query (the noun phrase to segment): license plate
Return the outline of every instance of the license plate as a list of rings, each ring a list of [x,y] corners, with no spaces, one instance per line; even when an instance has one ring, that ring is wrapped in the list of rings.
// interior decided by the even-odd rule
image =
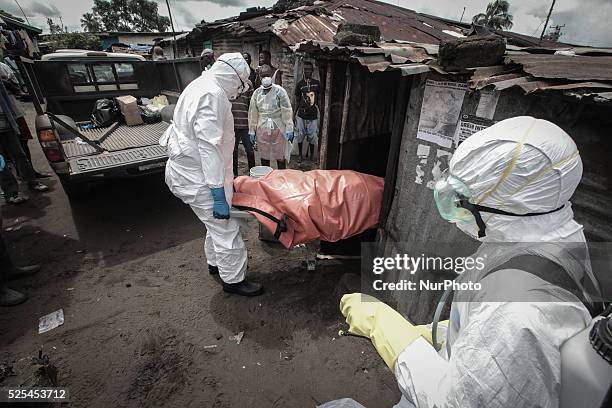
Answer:
[[[140,171],[144,171],[156,168],[164,167],[166,163],[162,162],[158,162],[160,163],[156,163],[145,165],[139,166],[138,169]]]

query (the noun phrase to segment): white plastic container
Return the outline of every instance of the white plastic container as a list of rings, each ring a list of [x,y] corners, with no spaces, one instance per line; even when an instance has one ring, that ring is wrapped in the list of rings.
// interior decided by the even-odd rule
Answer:
[[[251,168],[249,173],[251,177],[257,178],[261,178],[273,171],[273,168],[272,168],[268,166],[255,166]]]
[[[560,408],[600,408],[612,380],[612,365],[608,362],[594,350],[589,340],[589,333],[595,322],[600,319],[595,318],[588,327],[565,342],[561,348],[561,389]]]

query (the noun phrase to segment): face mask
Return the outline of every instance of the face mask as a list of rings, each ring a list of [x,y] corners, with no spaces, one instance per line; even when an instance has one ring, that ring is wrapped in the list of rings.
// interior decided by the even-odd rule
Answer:
[[[262,88],[263,87],[264,89],[268,89],[272,87],[272,78],[270,77],[265,77],[261,79]]]
[[[485,235],[486,226],[481,216],[481,212],[518,217],[543,215],[552,213],[563,209],[564,205],[551,211],[534,213],[521,214],[517,214],[473,203],[473,197],[471,191],[462,180],[452,175],[449,175],[436,183],[434,189],[434,199],[439,212],[442,218],[457,225],[457,227],[467,234],[476,238],[474,232],[477,226],[478,231],[477,238],[483,238]]]

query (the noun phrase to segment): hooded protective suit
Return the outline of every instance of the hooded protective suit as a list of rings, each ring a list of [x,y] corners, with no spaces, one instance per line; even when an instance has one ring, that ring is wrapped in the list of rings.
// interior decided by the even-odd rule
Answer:
[[[446,346],[439,353],[421,337],[409,346],[398,357],[394,370],[404,397],[398,406],[437,407],[555,407],[559,405],[560,379],[560,347],[566,340],[585,328],[591,319],[588,309],[572,294],[527,271],[507,268],[486,276],[482,281],[487,284],[482,292],[468,298],[456,296],[453,302]],[[528,117],[518,117],[505,120],[473,135],[460,145],[450,161],[450,173],[463,181],[470,188],[474,202],[516,214],[537,213],[563,208],[549,214],[527,217],[517,217],[493,214],[485,214],[486,234],[475,256],[486,256],[488,271],[513,257],[530,252],[518,243],[513,250],[499,250],[501,242],[586,243],[581,224],[575,223],[569,200],[582,177],[582,163],[575,143],[561,128],[549,122]],[[509,286],[526,295],[521,302],[508,302],[498,297],[498,289]],[[477,227],[474,221],[459,221],[456,225],[471,236],[476,236]],[[569,272],[573,267],[551,253],[536,254],[552,260]]]
[[[238,221],[231,219],[217,219],[213,217],[213,199],[210,188],[224,187],[226,202],[231,203],[233,191],[233,151],[235,141],[233,119],[230,100],[237,97],[241,88],[248,80],[250,69],[240,53],[230,53],[220,56],[210,69],[189,84],[181,94],[174,111],[173,122],[159,141],[161,145],[167,145],[169,158],[166,167],[165,180],[173,194],[190,206],[206,227],[205,251],[208,264],[219,268],[220,276],[225,283],[235,283],[243,281],[247,265],[247,251],[241,236]]]
[[[484,270],[471,269],[457,277],[457,281],[482,282],[483,290],[475,292],[455,292],[445,344],[438,351],[422,335],[409,343],[396,359],[393,369],[403,396],[397,407],[557,407],[559,403],[561,369],[560,347],[566,340],[585,328],[591,320],[589,311],[574,294],[541,278],[532,268],[522,264],[510,267],[503,265],[509,260],[527,254],[546,258],[562,268],[559,274],[566,272],[576,280],[582,279],[591,268],[587,258],[561,256],[555,251],[565,243],[587,244],[581,226],[575,222],[569,200],[581,179],[582,165],[576,145],[564,131],[552,123],[530,117],[516,117],[498,123],[471,136],[458,147],[450,162],[449,174],[462,181],[471,194],[470,201],[483,206],[500,209],[513,214],[541,213],[556,210],[548,214],[522,217],[483,213],[487,231],[483,244],[472,257],[486,259]],[[464,219],[455,223],[465,232],[474,237],[478,229],[475,220]],[[348,321],[354,321],[357,316],[350,316],[352,308],[364,309],[350,297],[341,305]],[[509,293],[516,295],[517,302],[503,296]]]
[[[249,132],[256,134],[258,147],[261,158],[265,160],[285,160],[287,144],[286,137],[287,132],[293,132],[294,128],[293,119],[293,112],[288,94],[280,85],[272,84],[271,90],[267,91],[262,87],[257,88],[251,98],[248,117],[249,117]]]

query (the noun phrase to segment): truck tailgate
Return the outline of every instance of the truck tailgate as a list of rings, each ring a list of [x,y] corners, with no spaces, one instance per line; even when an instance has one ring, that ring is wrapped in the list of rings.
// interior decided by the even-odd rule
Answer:
[[[109,169],[114,169],[133,166],[139,164],[144,168],[157,166],[153,163],[163,164],[163,160],[167,157],[166,148],[158,144],[159,138],[170,124],[163,122],[148,124],[130,127],[122,124],[107,138],[100,145],[108,152],[99,153],[91,146],[83,141],[73,140],[61,141],[72,175],[100,172]],[[97,129],[81,130],[84,136],[91,140],[98,140],[108,129]]]

